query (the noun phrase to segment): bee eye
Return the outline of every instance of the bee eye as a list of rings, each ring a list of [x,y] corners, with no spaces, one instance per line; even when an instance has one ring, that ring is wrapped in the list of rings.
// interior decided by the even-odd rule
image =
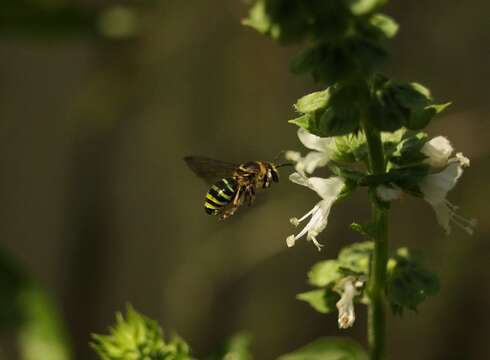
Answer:
[[[274,169],[272,169],[271,172],[272,178],[274,182],[279,182],[279,177],[277,171]]]

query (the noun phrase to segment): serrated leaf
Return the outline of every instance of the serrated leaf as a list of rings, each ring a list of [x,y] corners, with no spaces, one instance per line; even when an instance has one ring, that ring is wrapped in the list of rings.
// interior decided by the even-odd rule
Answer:
[[[339,280],[341,276],[338,272],[339,266],[338,262],[335,260],[325,260],[327,261],[322,261],[314,265],[308,273],[309,283],[314,286],[320,287],[324,287]]]
[[[403,309],[407,309],[416,310],[417,306],[429,296],[436,294],[439,289],[439,282],[437,276],[423,266],[419,256],[406,248],[400,248],[390,262],[388,268],[388,276],[387,295],[391,305],[395,313],[402,313]]]
[[[327,89],[322,91],[314,92],[304,96],[298,100],[294,106],[296,110],[300,113],[311,113],[323,108],[327,105],[329,97],[329,89]]]
[[[136,360],[145,358],[156,360],[192,360],[189,354],[190,350],[188,346],[181,338],[176,335],[172,336],[167,342],[163,341],[163,332],[157,323],[134,310],[131,306],[128,305],[125,319],[121,313],[116,313],[116,325],[110,328],[110,334],[105,336],[93,334],[92,337],[93,341],[90,345],[95,350],[102,360],[121,360],[119,359]]]
[[[326,337],[318,339],[311,343],[291,353],[279,357],[278,360],[367,360],[368,358],[366,353],[362,348],[362,347],[355,342],[349,339],[343,338]]]
[[[336,302],[339,300],[340,296],[329,288],[324,289],[320,289],[301,293],[297,295],[297,299],[304,301],[308,303],[317,311],[321,313],[328,313],[336,311]]]

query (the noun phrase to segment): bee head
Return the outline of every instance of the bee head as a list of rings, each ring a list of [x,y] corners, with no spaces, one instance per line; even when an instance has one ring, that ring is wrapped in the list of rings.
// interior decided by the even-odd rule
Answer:
[[[279,175],[276,166],[273,166],[275,165],[269,163],[268,166],[268,174],[267,174],[269,179],[271,179],[275,182],[279,182]]]

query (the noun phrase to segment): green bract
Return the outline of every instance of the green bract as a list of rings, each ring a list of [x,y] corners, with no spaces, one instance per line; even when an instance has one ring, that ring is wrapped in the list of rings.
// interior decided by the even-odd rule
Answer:
[[[304,128],[313,134],[322,137],[340,136],[356,132],[359,128],[359,124],[361,112],[361,104],[357,103],[355,99],[358,99],[362,89],[352,85],[341,86],[336,85],[330,87],[324,91],[310,94],[299,99],[295,105],[295,109],[302,115],[300,117],[290,120],[290,122]]]
[[[378,67],[386,57],[383,41],[396,35],[398,27],[393,19],[375,11],[386,1],[376,0],[341,0],[319,1],[285,0],[256,0],[250,10],[248,18],[244,19],[243,23],[281,43],[290,43],[308,40],[309,47],[294,59],[291,64],[292,71],[296,73],[310,73],[316,81],[327,83],[347,80],[359,76],[364,77]]]
[[[132,307],[128,306],[125,319],[121,313],[116,314],[116,325],[110,329],[110,335],[93,335],[93,341],[91,344],[102,360],[192,360],[189,354],[190,350],[187,344],[177,336],[173,336],[170,341],[166,342],[163,339],[163,334],[161,329],[156,322],[136,312]]]
[[[428,89],[417,83],[403,83],[379,77],[374,81],[372,90],[373,100],[371,103],[370,119],[375,127],[381,131],[394,131],[403,127],[413,130],[419,130],[427,126],[431,119],[437,114],[441,112],[448,107],[451,103],[439,104],[435,104]]]

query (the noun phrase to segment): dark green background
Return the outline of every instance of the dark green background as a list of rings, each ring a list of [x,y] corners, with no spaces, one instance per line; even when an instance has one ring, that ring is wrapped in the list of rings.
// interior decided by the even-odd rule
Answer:
[[[307,288],[306,271],[318,260],[335,256],[340,247],[362,239],[347,228],[351,221],[363,221],[370,215],[366,194],[362,192],[333,210],[327,230],[320,236],[325,250],[319,254],[312,245],[300,240],[292,250],[286,247],[285,238],[294,231],[287,218],[304,214],[318,201],[314,193],[284,181],[259,197],[255,209],[240,211],[236,217],[222,223],[204,213],[202,200],[207,187],[184,166],[183,155],[200,154],[232,161],[274,158],[281,149],[302,149],[287,119],[294,117],[292,105],[298,97],[320,88],[309,80],[288,73],[288,61],[298,49],[285,49],[239,24],[247,9],[241,1],[134,1],[125,3],[136,6],[143,30],[135,37],[124,40],[104,40],[93,27],[93,16],[103,7],[117,2],[72,1],[78,8],[56,14],[52,12],[24,16],[40,0],[30,2],[16,15],[0,9],[0,233],[0,243],[18,258],[54,296],[70,330],[77,359],[95,358],[87,344],[90,332],[105,332],[115,313],[127,303],[185,337],[198,357],[214,349],[224,337],[242,329],[253,333],[256,359],[271,359],[323,335],[348,335],[365,341],[365,314],[361,310],[353,330],[337,331],[335,315],[320,315],[293,297]],[[431,124],[429,134],[449,136],[455,148],[471,158],[471,165],[449,198],[461,207],[462,213],[480,219],[474,237],[456,229],[450,237],[445,236],[428,204],[407,197],[393,206],[390,225],[391,247],[409,246],[424,250],[431,267],[441,275],[442,292],[421,306],[418,313],[406,313],[403,319],[389,317],[388,359],[490,359],[489,189],[490,161],[489,123],[490,43],[489,5],[488,1],[394,1],[386,11],[398,20],[402,29],[391,45],[392,56],[385,72],[400,79],[420,82],[431,88],[437,100],[454,102],[450,110]],[[7,360],[12,337],[9,333],[3,335]]]

